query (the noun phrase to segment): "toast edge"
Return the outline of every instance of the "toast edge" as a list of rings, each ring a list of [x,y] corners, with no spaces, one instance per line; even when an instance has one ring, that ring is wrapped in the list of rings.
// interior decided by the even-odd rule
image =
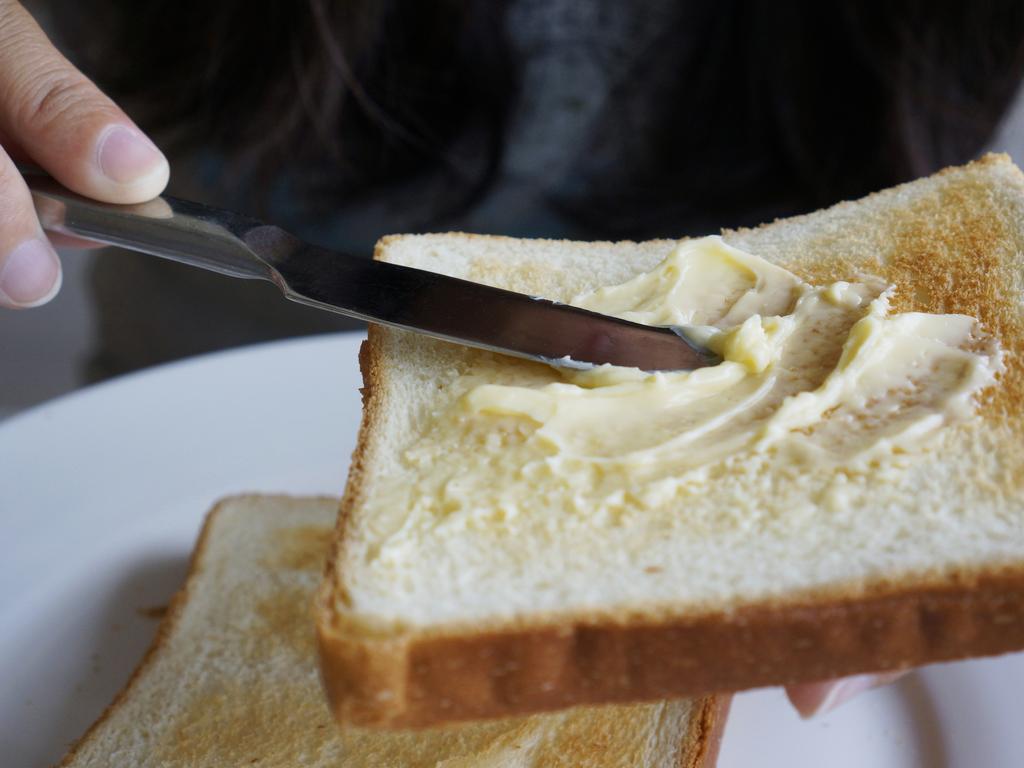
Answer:
[[[1024,648],[1024,618],[1018,608],[1024,601],[1024,570],[1007,570],[915,585],[913,589],[842,598],[830,596],[815,601],[753,604],[730,611],[655,620],[633,617],[632,623],[583,617],[558,623],[470,632],[453,627],[450,633],[412,632],[381,638],[369,637],[357,627],[318,626],[323,678],[337,720],[365,727],[418,728],[445,723],[526,714],[586,704],[640,702],[834,678],[862,672],[899,670],[936,662],[1006,653]]]
[[[60,762],[54,768],[62,768],[70,764],[80,750],[106,722],[130,694],[154,661],[176,628],[179,619],[189,599],[191,586],[205,560],[207,545],[212,530],[220,513],[225,507],[250,498],[266,498],[266,495],[238,494],[219,499],[206,514],[195,544],[190,555],[186,574],[181,586],[170,600],[167,611],[158,626],[152,642],[124,685],[98,717],[80,737],[73,742]],[[290,496],[281,498],[299,498]]]
[[[680,765],[684,768],[713,768],[717,763],[731,702],[731,695],[719,695],[705,698],[694,703],[695,713],[691,720],[685,743],[686,748],[681,756]],[[695,712],[699,706],[699,715]]]

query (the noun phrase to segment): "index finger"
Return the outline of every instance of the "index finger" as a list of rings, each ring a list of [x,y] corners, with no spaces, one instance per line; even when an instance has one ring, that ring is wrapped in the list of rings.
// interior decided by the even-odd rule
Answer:
[[[108,202],[119,203],[142,202],[158,195],[166,185],[170,173],[167,161],[156,147],[113,102],[56,50],[30,14],[15,0],[0,0],[0,132],[67,187],[81,194]]]

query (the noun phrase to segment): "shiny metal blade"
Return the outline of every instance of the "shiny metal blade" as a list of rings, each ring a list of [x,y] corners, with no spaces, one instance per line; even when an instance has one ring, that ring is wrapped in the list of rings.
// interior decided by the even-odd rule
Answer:
[[[377,322],[484,349],[563,366],[580,367],[606,363],[651,371],[691,369],[719,362],[715,355],[693,344],[671,328],[646,326],[566,305],[436,273],[340,254],[304,244],[295,239],[276,235],[274,245],[250,243],[274,264],[282,279],[282,287],[288,298]]]
[[[454,342],[560,366],[579,367],[608,363],[651,371],[691,369],[717,363],[719,358],[672,329],[645,326],[565,305],[435,273],[357,257],[312,246],[278,228],[241,215],[166,196],[138,205],[120,206],[91,201],[65,189],[50,178],[29,172],[25,176],[44,228],[167,258],[227,275],[273,281],[293,300],[370,321],[394,326]]]

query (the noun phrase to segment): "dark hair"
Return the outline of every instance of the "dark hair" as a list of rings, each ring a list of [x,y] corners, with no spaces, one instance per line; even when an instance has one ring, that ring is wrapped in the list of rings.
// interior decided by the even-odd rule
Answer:
[[[456,210],[474,200],[491,180],[501,156],[506,119],[515,85],[504,43],[501,2],[445,0],[424,3],[417,0],[261,0],[56,0],[53,18],[61,41],[78,64],[172,151],[202,145],[227,153],[237,168],[255,168],[266,177],[284,166],[303,166],[316,197],[336,203],[351,195],[365,195],[427,170],[442,170],[443,189],[436,191],[435,217]]]
[[[918,176],[976,155],[990,139],[1024,75],[1024,3],[999,0],[968,3],[900,2],[759,2],[696,0],[671,10],[658,43],[645,53],[631,79],[618,85],[596,130],[565,151],[577,153],[575,180],[551,201],[596,235],[641,237],[748,223],[810,209]],[[516,102],[518,77],[506,30],[506,4],[497,0],[327,0],[244,2],[240,0],[63,0],[55,17],[74,58],[114,96],[124,100],[143,125],[182,143],[208,142],[266,173],[304,158],[322,169],[313,183],[334,202],[432,172],[445,180],[430,214],[436,223],[474,201],[489,187],[501,160],[507,124]]]
[[[662,110],[640,137],[628,120],[603,120],[597,140],[626,146],[640,139],[658,148],[657,153],[641,153],[621,165],[621,180],[603,178],[601,188],[583,177],[578,198],[566,201],[573,211],[595,223],[617,221],[608,214],[616,209],[628,212],[615,234],[673,234],[673,222],[692,221],[697,230],[758,223],[862,195],[970,159],[985,147],[1015,94],[1024,73],[1024,4],[1017,2],[940,3],[928,2],[745,2],[701,2],[699,13],[688,18],[698,30],[672,29],[665,37],[689,42],[680,73],[653,108]]]

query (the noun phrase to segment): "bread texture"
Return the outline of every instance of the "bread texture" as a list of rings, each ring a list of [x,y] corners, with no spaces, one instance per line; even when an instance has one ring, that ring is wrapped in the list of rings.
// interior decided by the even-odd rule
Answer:
[[[1024,649],[1024,360],[1024,177],[1006,156],[993,156],[817,213],[723,234],[724,241],[788,269],[814,285],[872,275],[895,286],[894,310],[965,314],[977,318],[1005,350],[1005,370],[969,422],[945,428],[889,482],[885,504],[874,504],[871,475],[850,485],[853,502],[837,510],[817,500],[796,497],[783,478],[725,479],[711,490],[700,515],[681,509],[675,519],[633,517],[609,526],[546,515],[543,497],[513,522],[500,520],[412,540],[393,579],[372,569],[377,551],[408,522],[375,501],[411,474],[402,457],[431,420],[465,390],[465,380],[503,383],[545,375],[530,364],[374,326],[360,356],[364,379],[364,416],[329,566],[316,605],[322,672],[336,717],[343,722],[386,727],[405,727],[550,710],[587,703],[651,700],[821,679]],[[576,243],[449,234],[384,238],[375,257],[560,300],[652,270],[673,242]],[[737,503],[740,493],[763,504]]]
[[[357,730],[340,732],[330,715],[317,675],[311,605],[337,514],[337,500],[244,495],[225,500],[210,513],[194,553],[188,581],[174,601],[147,656],[123,692],[60,764],[67,767],[102,766],[216,767],[249,765],[315,768],[321,766],[446,766],[649,766],[705,768],[714,764],[727,704],[725,698],[619,707],[579,708],[558,714],[516,718],[455,728],[403,733]]]

